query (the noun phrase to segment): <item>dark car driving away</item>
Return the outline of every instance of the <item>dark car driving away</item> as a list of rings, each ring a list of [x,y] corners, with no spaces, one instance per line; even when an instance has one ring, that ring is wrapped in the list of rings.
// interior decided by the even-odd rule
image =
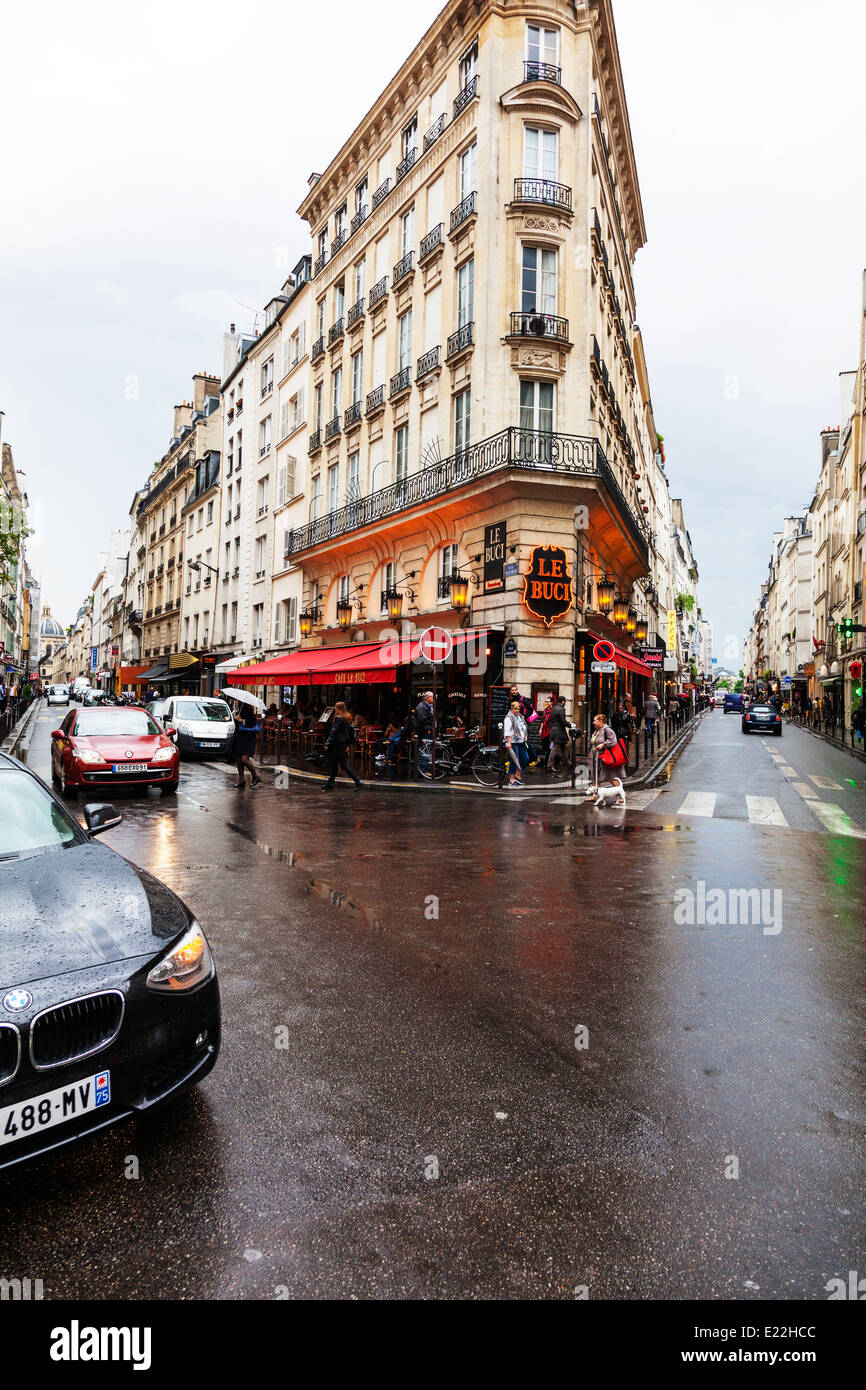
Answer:
[[[771,733],[777,736],[782,736],[782,722],[780,714],[772,705],[765,703],[754,703],[744,711],[741,723],[742,733],[749,733],[755,731]]]
[[[85,831],[39,778],[11,757],[0,755],[0,1094],[0,1168],[43,1153],[161,1103],[199,1082],[213,1067],[220,1045],[220,1000],[214,963],[202,928],[182,902],[164,884],[93,838],[122,819],[114,808],[101,802],[87,806]]]

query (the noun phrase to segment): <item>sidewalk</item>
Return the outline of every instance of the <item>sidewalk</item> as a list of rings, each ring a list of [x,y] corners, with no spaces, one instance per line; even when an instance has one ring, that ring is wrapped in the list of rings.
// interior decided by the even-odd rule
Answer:
[[[0,744],[0,752],[13,756],[19,756],[18,752],[28,732],[32,732],[32,723],[41,704],[41,698],[34,698],[17,721],[10,729]]]
[[[795,721],[789,721],[791,727],[797,728],[808,734],[862,762],[866,762],[866,749],[862,740],[853,746],[847,741],[832,734],[825,733],[823,729]]]

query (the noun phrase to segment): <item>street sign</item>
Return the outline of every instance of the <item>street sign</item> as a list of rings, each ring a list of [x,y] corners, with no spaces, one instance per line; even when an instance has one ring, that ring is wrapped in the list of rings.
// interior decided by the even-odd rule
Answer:
[[[610,641],[604,640],[599,640],[594,645],[593,650],[593,654],[597,662],[606,663],[610,663],[613,659],[615,652],[614,646]]]
[[[517,641],[513,637],[509,637],[506,642],[504,650],[504,655],[506,659],[512,659],[516,657],[518,653]]]
[[[783,679],[783,685],[790,685],[792,682],[792,678],[789,676],[785,676]]]
[[[431,664],[440,664],[447,660],[451,654],[453,643],[450,633],[445,629],[433,626],[425,630],[420,639],[419,644],[420,655]]]
[[[591,663],[591,672],[599,674],[612,674],[616,672],[616,663],[612,661],[595,661]]]

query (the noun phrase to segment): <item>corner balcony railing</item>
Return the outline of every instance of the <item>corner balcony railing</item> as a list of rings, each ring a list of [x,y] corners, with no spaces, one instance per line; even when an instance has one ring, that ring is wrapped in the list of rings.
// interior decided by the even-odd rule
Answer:
[[[453,105],[453,119],[455,120],[476,96],[478,91],[478,77],[476,73],[461,91],[455,99]]]
[[[646,521],[633,512],[622,491],[597,439],[510,428],[479,442],[450,457],[426,465],[419,471],[286,534],[286,554],[296,554],[333,538],[363,528],[412,507],[422,505],[497,472],[508,469],[543,473],[566,478],[596,478],[606,491],[642,562],[649,568],[650,534]]]
[[[446,349],[446,358],[449,359],[473,345],[474,341],[473,331],[474,327],[473,321],[469,321],[448,338]]]
[[[331,257],[335,256],[346,242],[349,234],[346,230],[342,230],[331,243]]]
[[[418,359],[417,365],[416,380],[420,380],[436,369],[440,366],[440,346],[438,345],[429,350]]]
[[[314,264],[314,275],[318,275],[324,268],[327,263],[327,253],[323,252],[316,260]]]
[[[552,206],[572,212],[572,191],[570,187],[554,181],[542,178],[515,178],[514,183],[514,201],[518,203],[531,203]]]
[[[392,285],[396,285],[401,280],[414,270],[414,252],[409,252],[393,267],[392,278]]]
[[[329,329],[328,340],[329,346],[344,336],[344,320],[342,314]]]
[[[524,65],[524,81],[547,81],[561,85],[561,70],[559,66],[536,60],[525,60]]]
[[[371,310],[382,300],[387,296],[388,291],[387,276],[384,276],[370,288],[368,303]]]
[[[568,342],[568,320],[559,316],[533,311],[528,312],[516,311],[510,314],[510,335],[552,339],[563,342]]]
[[[423,149],[425,153],[439,138],[445,130],[446,124],[446,117],[443,112],[433,124],[425,135],[423,141]]]
[[[449,227],[451,232],[475,213],[476,192],[474,191],[466,196],[452,211],[450,215],[450,222]]]
[[[308,452],[311,454],[316,452],[322,447],[322,437],[321,430],[318,429],[310,434],[308,446]]]
[[[389,397],[391,399],[400,394],[411,387],[411,366],[406,366],[391,378]]]
[[[390,178],[386,178],[372,196],[371,209],[375,210],[388,194],[390,190],[391,182]]]
[[[395,182],[399,183],[408,173],[416,161],[417,157],[417,147],[412,148],[414,149],[409,150],[404,158],[398,163],[395,174]]]

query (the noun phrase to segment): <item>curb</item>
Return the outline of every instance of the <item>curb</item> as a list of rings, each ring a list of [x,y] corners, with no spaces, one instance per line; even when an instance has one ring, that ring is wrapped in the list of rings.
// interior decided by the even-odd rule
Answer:
[[[429,782],[421,780],[408,780],[404,782],[385,781],[380,779],[364,779],[364,788],[369,790],[406,791],[422,792],[429,791],[476,794],[487,795],[504,795],[505,788],[450,782],[447,778],[440,782]],[[288,767],[280,764],[266,764],[259,761],[257,765],[261,774],[270,773],[322,785],[326,779],[325,775]],[[564,782],[526,785],[526,793],[572,791],[571,780]],[[234,775],[234,769],[203,761],[200,765],[224,772],[228,775]],[[345,786],[350,785],[343,778]]]
[[[634,777],[625,780],[624,785],[626,789],[638,789],[656,778],[670,759],[693,735],[708,711],[704,710],[698,715],[678,734],[670,745],[653,765]]]
[[[817,738],[828,746],[836,749],[862,762],[866,762],[866,753],[835,740],[812,728],[796,724],[790,726]]]
[[[41,699],[34,699],[16,725],[0,747],[0,751],[11,756],[17,756],[17,751],[21,745],[41,704]]]

